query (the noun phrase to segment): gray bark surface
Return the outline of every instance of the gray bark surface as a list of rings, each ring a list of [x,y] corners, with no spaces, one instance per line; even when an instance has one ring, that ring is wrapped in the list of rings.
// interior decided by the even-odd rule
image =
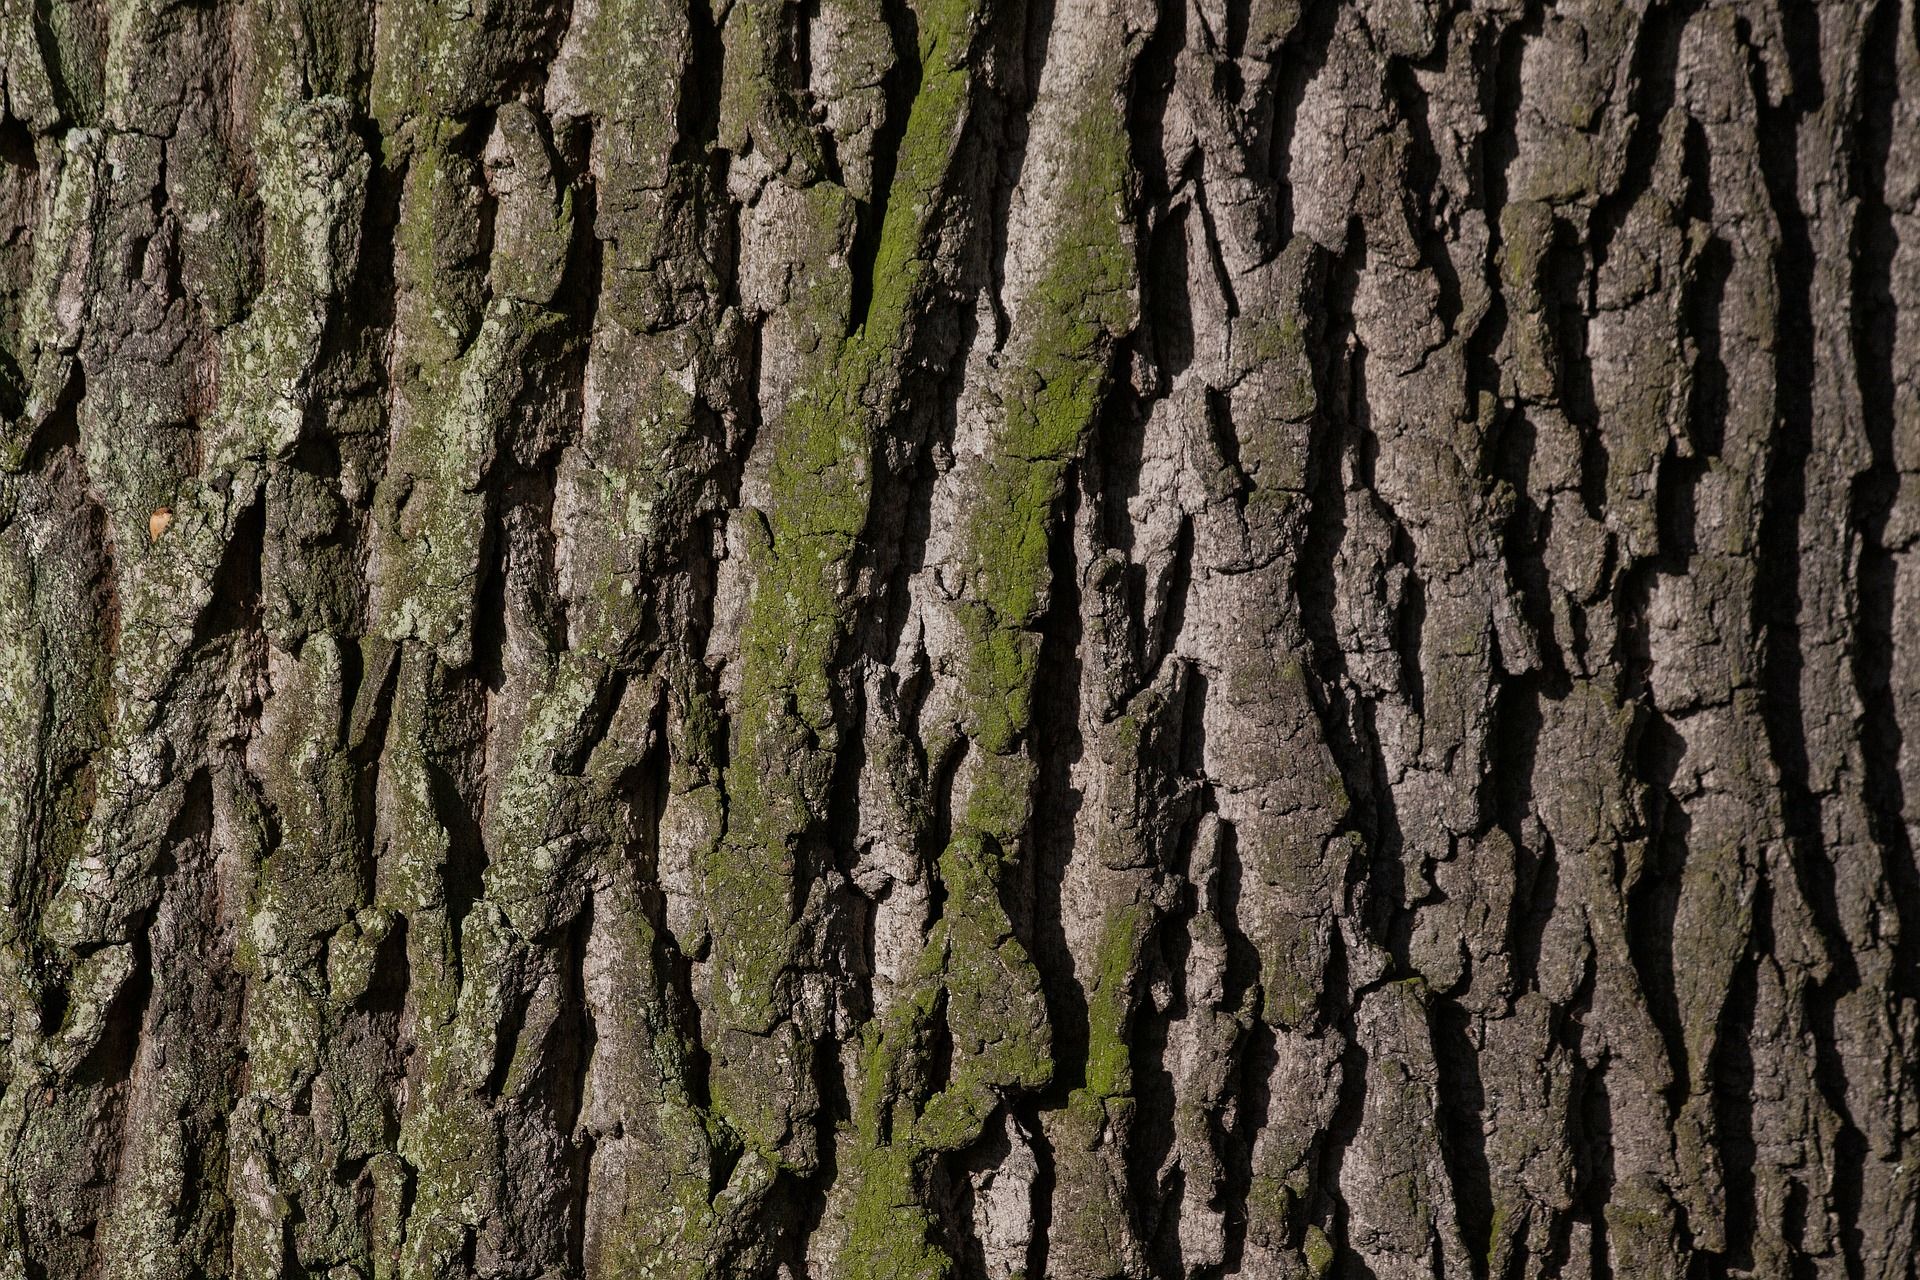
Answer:
[[[1920,877],[1905,797],[1920,781],[1920,502],[1920,13],[1902,0],[0,0],[0,1280],[1125,1277],[1915,1277],[1920,1246]]]

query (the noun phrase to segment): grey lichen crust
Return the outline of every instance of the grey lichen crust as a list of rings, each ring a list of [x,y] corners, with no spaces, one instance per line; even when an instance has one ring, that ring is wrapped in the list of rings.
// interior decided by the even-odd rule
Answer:
[[[1904,484],[1920,463],[1920,14],[1909,0],[355,0],[0,0],[0,1280],[551,1280],[599,1278],[1914,1277],[1920,1252],[1920,885],[1905,797],[1920,784],[1920,518]]]

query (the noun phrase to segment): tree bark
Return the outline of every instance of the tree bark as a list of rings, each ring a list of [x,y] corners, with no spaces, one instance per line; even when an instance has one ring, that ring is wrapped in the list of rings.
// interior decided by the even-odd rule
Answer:
[[[1914,1277],[1920,1245],[1920,885],[1905,794],[1920,787],[1919,503],[1920,219],[1920,18],[1895,0],[115,0],[0,2],[0,1278],[47,1278],[1060,1277]]]

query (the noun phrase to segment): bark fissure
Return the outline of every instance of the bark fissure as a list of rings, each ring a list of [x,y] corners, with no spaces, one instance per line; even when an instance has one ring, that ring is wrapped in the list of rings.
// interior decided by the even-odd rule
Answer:
[[[66,1277],[938,1277],[1913,1276],[1920,1245],[1914,1038],[1920,1026],[1920,875],[1908,820],[1920,710],[1914,358],[1920,333],[1920,21],[1910,0],[1357,0],[233,0],[17,3],[0,25],[0,1276]]]

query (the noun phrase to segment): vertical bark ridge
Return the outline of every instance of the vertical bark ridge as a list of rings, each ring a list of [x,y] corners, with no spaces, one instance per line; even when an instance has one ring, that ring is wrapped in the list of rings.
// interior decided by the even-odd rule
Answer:
[[[1920,882],[1907,815],[1919,721],[1911,489],[1920,20],[1906,1],[1524,0],[305,0],[0,4],[0,1275],[36,1277],[1391,1277],[1911,1275],[1920,1250],[1913,1050]]]

